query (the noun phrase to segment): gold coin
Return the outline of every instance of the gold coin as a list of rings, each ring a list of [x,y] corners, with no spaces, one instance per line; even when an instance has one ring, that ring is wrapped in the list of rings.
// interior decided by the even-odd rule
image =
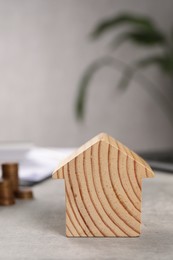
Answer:
[[[21,199],[27,199],[25,200],[29,199],[33,199],[33,193],[31,189],[25,188],[20,188],[19,190],[15,191],[15,194],[16,198]]]
[[[0,205],[3,206],[11,205],[15,203],[13,189],[12,190],[12,185],[10,180],[0,180]]]
[[[18,172],[18,163],[3,163],[2,166],[2,171],[6,173],[7,172]]]
[[[5,179],[11,180],[12,185],[13,189],[13,191],[16,191],[17,190],[19,185],[18,170],[18,164],[16,163],[5,163],[1,165],[2,169],[2,177]]]
[[[3,200],[5,199],[0,199],[0,206],[7,206],[15,204],[15,200],[13,199],[7,199]]]

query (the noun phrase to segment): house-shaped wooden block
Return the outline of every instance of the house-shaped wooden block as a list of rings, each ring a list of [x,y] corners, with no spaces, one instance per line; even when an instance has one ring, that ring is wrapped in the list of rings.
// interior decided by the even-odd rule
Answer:
[[[53,174],[53,179],[65,179],[66,203],[66,235],[69,237],[135,237],[140,235],[141,231],[141,199],[142,179],[147,178],[154,177],[154,174],[150,167],[143,159],[116,140],[104,133],[95,137],[85,144],[61,164]]]

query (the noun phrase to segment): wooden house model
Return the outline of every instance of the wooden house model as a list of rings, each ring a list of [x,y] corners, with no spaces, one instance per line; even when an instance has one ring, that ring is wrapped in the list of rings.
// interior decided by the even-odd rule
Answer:
[[[154,177],[154,174],[149,165],[140,157],[125,146],[108,135],[103,133],[98,135],[82,146],[73,154],[63,162],[53,174],[54,179],[65,179],[66,203],[66,235],[69,237],[135,237],[140,235],[141,231],[141,199],[142,179]]]

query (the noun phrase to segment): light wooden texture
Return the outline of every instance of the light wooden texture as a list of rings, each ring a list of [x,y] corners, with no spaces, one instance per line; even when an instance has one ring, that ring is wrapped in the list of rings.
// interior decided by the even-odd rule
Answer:
[[[66,235],[69,237],[135,237],[140,235],[141,231],[141,200],[142,178],[154,177],[154,173],[146,162],[136,154],[123,145],[106,134],[100,134],[88,142],[80,148],[71,156],[65,160],[53,174],[53,178],[58,179],[65,179],[66,201]]]

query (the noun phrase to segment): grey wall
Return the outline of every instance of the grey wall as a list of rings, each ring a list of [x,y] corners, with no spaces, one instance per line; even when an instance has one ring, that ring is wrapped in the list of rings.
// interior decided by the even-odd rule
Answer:
[[[95,58],[105,54],[110,38],[109,36],[96,43],[88,42],[88,34],[96,23],[103,17],[126,10],[139,12],[153,16],[161,28],[168,30],[173,23],[172,9],[173,1],[169,0],[130,0],[119,0],[115,1],[109,0],[91,0],[87,1],[75,0],[64,1],[42,0],[32,0],[28,1],[20,0],[0,0],[0,141],[15,140],[30,140],[40,145],[53,146],[76,146],[101,131],[106,131],[131,147],[140,150],[173,146],[173,127],[160,106],[145,89],[145,87],[133,82],[128,90],[123,94],[116,90],[116,83],[120,76],[119,71],[106,70],[99,73],[92,82],[88,97],[85,122],[81,124],[77,123],[74,114],[74,103],[77,92],[77,83],[84,68]],[[125,45],[115,55],[127,63],[139,54],[131,45]],[[148,77],[165,92],[169,93],[169,84],[163,80],[158,71],[153,69],[146,72]],[[167,97],[171,100],[171,95]]]

